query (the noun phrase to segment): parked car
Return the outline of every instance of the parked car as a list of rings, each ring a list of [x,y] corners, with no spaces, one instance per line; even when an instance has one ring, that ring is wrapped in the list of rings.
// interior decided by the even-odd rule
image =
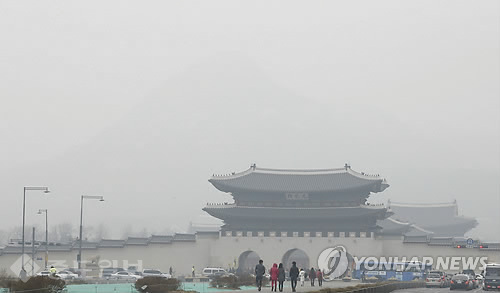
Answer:
[[[47,277],[51,275],[50,271],[46,270],[45,271],[41,271],[36,274],[36,276],[47,276]],[[57,277],[57,274],[56,275]]]
[[[433,273],[429,273],[427,276],[426,281],[426,287],[438,287],[442,288],[447,286],[446,285],[447,281],[446,282],[445,277],[440,275],[441,274]]]
[[[123,271],[123,268],[103,268],[102,273],[102,278],[109,279],[111,276],[113,274],[120,271]]]
[[[125,280],[131,281],[135,281],[143,277],[139,276],[127,271],[120,271],[112,274],[111,273],[110,279]]]
[[[471,290],[474,288],[474,284],[471,277],[469,275],[463,274],[458,274],[453,276],[451,282],[450,286],[450,290],[459,289]]]
[[[64,271],[57,272],[57,274],[61,279],[66,280],[70,280],[77,279],[79,277],[78,274],[72,273],[73,272],[66,270],[62,270]]]
[[[227,273],[224,269],[220,268],[204,268],[202,272],[202,275],[208,277],[212,277],[226,275]]]
[[[154,276],[167,278],[171,278],[171,275],[169,274],[163,273],[159,270],[153,269],[144,269],[142,273],[142,275],[143,277]]]

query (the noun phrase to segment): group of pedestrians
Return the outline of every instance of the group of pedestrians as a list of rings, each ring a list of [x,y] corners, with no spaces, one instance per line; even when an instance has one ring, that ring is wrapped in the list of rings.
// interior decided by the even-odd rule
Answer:
[[[283,284],[286,278],[286,272],[284,267],[282,263],[278,264],[274,263],[272,267],[269,272],[270,276],[271,286],[271,291],[277,292],[278,289],[280,293],[283,292]],[[300,277],[301,285],[303,287],[306,277],[306,273],[303,269],[299,270],[297,266],[295,261],[293,261],[292,266],[289,271],[289,275],[291,282],[292,292],[296,292],[297,283]],[[262,285],[262,281],[266,272],[265,266],[263,264],[263,260],[259,260],[259,264],[257,264],[255,268],[256,282],[259,291],[261,291]],[[318,279],[318,285],[322,286],[323,277],[323,273],[319,269],[315,271],[312,267],[308,274],[311,281],[311,286],[315,286],[315,279]]]
[[[315,286],[315,281],[317,278],[318,282],[318,284],[321,288],[323,280],[323,275],[322,271],[318,269],[316,270],[315,271],[312,267],[308,273],[303,269],[301,269],[299,273],[299,277],[301,282],[301,286],[304,286],[305,279],[308,277],[309,277],[311,284],[311,286]]]

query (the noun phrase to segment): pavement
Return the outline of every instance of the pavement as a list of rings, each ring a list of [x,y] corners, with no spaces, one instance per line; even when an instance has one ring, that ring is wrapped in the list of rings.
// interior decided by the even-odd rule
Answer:
[[[358,285],[361,282],[357,281],[346,282],[340,281],[324,282],[322,287],[317,286],[317,280],[314,287],[310,285],[310,281],[305,281],[304,286],[300,286],[300,280],[296,288],[296,292],[308,292],[315,291],[319,290],[323,288],[338,288]],[[254,289],[250,289],[230,291],[231,290],[224,290],[223,293],[260,293],[256,288]],[[291,285],[290,281],[286,281],[284,284],[284,288],[283,293],[292,293]],[[262,287],[261,293],[268,293],[272,292],[270,286]]]

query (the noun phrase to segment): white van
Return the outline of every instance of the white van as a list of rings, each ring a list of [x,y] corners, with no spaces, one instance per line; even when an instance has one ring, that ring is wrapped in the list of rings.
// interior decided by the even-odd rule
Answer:
[[[224,269],[220,268],[204,268],[201,275],[209,277],[216,276],[226,275],[227,273]]]

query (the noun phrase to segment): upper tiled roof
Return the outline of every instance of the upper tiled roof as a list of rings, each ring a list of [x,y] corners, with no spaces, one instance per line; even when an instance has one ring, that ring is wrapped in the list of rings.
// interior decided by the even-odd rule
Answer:
[[[347,164],[344,168],[332,169],[308,170],[285,170],[261,168],[252,165],[249,169],[243,172],[226,175],[214,175],[209,181],[218,189],[224,192],[245,191],[278,192],[325,192],[340,191],[358,188],[364,188],[371,192],[381,192],[389,186],[385,180],[378,175],[371,175],[355,172]]]

